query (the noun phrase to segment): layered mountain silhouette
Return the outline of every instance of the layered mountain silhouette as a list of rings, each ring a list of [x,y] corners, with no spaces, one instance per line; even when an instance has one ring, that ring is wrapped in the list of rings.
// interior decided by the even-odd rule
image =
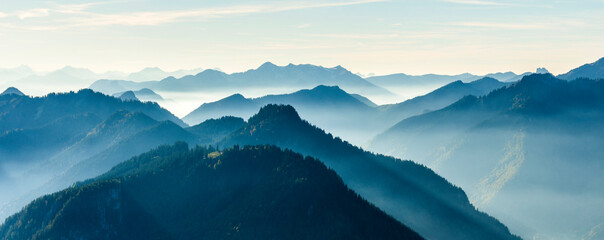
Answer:
[[[514,82],[519,80],[523,77],[534,73],[531,72],[517,74],[513,72],[500,72],[496,73],[492,73],[481,76],[468,73],[453,75],[446,75],[430,74],[420,75],[394,74],[382,76],[376,76],[365,78],[370,82],[376,85],[387,89],[407,99],[410,99],[420,95],[427,94],[432,91],[443,86],[457,81],[461,81],[467,83],[486,78],[492,78],[502,82]],[[543,68],[539,68],[535,71],[538,73],[548,73],[547,69]]]
[[[533,74],[514,84],[494,91],[483,97],[468,96],[445,108],[406,119],[375,138],[369,146],[371,150],[403,158],[410,158],[430,167],[443,176],[468,191],[473,203],[507,223],[516,232],[527,238],[544,237],[555,239],[565,238],[578,239],[596,225],[604,222],[604,212],[595,206],[603,203],[600,188],[604,181],[601,173],[604,169],[601,164],[604,142],[601,137],[604,133],[604,98],[602,94],[604,83],[600,80],[580,79],[566,82],[549,74]]]
[[[18,188],[18,191],[13,191],[4,195],[8,202],[0,208],[0,217],[4,217],[15,212],[35,198],[68,187],[76,181],[80,181],[101,174],[117,164],[131,157],[163,144],[170,144],[176,141],[184,141],[190,144],[211,144],[230,133],[239,128],[241,119],[224,118],[215,120],[209,120],[197,126],[184,129],[170,121],[157,121],[140,112],[118,111],[89,130],[75,136],[84,136],[74,141],[70,138],[65,138],[73,141],[65,143],[54,141],[44,141],[47,134],[37,132],[27,135],[43,142],[48,142],[61,145],[53,148],[56,152],[51,152],[42,150],[53,146],[32,147],[13,150],[20,153],[24,152],[45,156],[36,158],[35,164],[24,166],[28,170],[20,177],[16,177],[3,181],[13,188]],[[28,176],[36,176],[36,178],[23,181]],[[17,145],[30,146],[22,142],[18,142]],[[62,134],[68,135],[69,131]]]
[[[104,175],[80,185],[38,199],[27,206],[24,210],[8,219],[0,228],[0,235],[4,239],[61,239],[65,238],[94,239],[269,239],[422,239],[419,235],[372,205],[347,188],[335,172],[327,168],[317,160],[271,146],[238,147],[220,152],[200,147],[189,150],[185,143],[178,143],[173,146],[163,146],[118,165]]]
[[[368,96],[397,97],[387,90],[377,86],[341,67],[327,68],[306,64],[298,65],[290,64],[286,66],[276,66],[268,61],[258,68],[238,73],[228,74],[215,70],[208,69],[195,75],[186,76],[181,78],[169,77],[159,81],[135,82],[130,81],[102,80],[97,81],[90,86],[91,89],[108,94],[144,88],[149,88],[155,91],[186,92],[197,91],[232,91],[239,92],[243,89],[285,89],[289,91],[308,88],[313,88],[319,85],[336,85],[347,91]]]
[[[24,206],[9,203],[35,189],[79,162],[109,149],[119,142],[160,122],[168,121],[179,128],[187,126],[182,121],[155,103],[143,103],[136,101],[124,101],[88,90],[83,90],[76,93],[50,94],[44,97],[31,97],[12,94],[0,96],[0,151],[0,170],[7,173],[0,181],[2,192],[0,196],[0,218],[3,218]],[[140,147],[123,145],[136,152],[124,151],[122,157],[110,160],[121,161],[161,144],[172,143],[177,140],[189,140],[170,137],[174,135],[163,133],[166,135],[157,135],[152,139],[141,138]],[[165,140],[157,143],[155,138]],[[115,164],[108,163],[107,169]]]
[[[330,168],[334,169],[342,178],[345,184],[375,205],[428,239],[516,239],[501,223],[485,214],[477,211],[468,201],[464,192],[437,175],[427,168],[409,161],[405,161],[366,152],[326,133],[301,119],[293,107],[284,105],[267,105],[249,120],[247,125],[225,138],[218,146],[272,144],[318,158]]]
[[[562,74],[557,76],[558,78],[568,80],[573,80],[581,78],[596,79],[604,79],[604,58],[602,58],[597,61],[593,63],[583,65],[579,67],[569,71],[568,73]]]
[[[3,132],[14,129],[25,129],[37,127],[54,121],[59,118],[80,113],[89,113],[97,115],[100,119],[105,119],[118,110],[138,111],[142,112],[154,119],[159,120],[169,120],[181,126],[186,126],[186,124],[166,110],[155,103],[143,103],[136,101],[124,101],[98,93],[88,89],[84,89],[77,92],[63,93],[51,93],[43,97],[35,97],[8,95],[4,95],[0,96],[0,113],[3,117],[0,120],[0,132]]]
[[[465,83],[460,80],[453,82],[435,90],[425,95],[419,96],[414,98],[397,104],[385,105],[381,106],[378,108],[386,116],[380,117],[386,120],[391,120],[385,125],[391,126],[400,121],[409,117],[443,108],[457,101],[463,97],[469,95],[480,96],[485,95],[494,90],[510,84],[501,82],[493,78],[486,77],[481,79],[467,83]]]
[[[294,106],[303,116],[316,125],[357,144],[361,144],[367,141],[367,136],[372,135],[373,131],[380,123],[371,120],[378,118],[378,110],[363,102],[372,103],[368,100],[361,97],[354,97],[336,86],[319,86],[309,90],[301,90],[290,94],[276,95],[270,95],[258,98],[250,99],[246,98],[240,94],[235,94],[216,102],[206,103],[184,117],[183,120],[190,124],[194,124],[212,118],[218,118],[224,116],[231,115],[244,118],[248,118],[258,111],[261,107],[267,104],[288,104]]]
[[[109,71],[101,73],[97,73],[85,68],[80,68],[68,66],[49,72],[37,72],[26,66],[9,69],[0,69],[0,87],[5,87],[8,85],[16,86],[34,95],[43,95],[50,91],[57,92],[72,91],[87,87],[95,81],[101,79],[123,79],[131,81],[157,81],[172,76],[178,78],[199,73],[202,69],[179,70],[171,72],[166,72],[158,68],[146,68],[138,72],[127,73],[116,71]],[[129,90],[139,90],[137,89],[126,89]]]

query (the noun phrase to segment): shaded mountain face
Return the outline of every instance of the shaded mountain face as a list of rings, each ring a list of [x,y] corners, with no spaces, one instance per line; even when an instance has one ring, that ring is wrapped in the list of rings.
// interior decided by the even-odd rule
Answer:
[[[416,233],[376,208],[347,188],[339,177],[317,160],[275,147],[265,146],[234,148],[222,152],[200,147],[189,150],[186,144],[178,143],[173,146],[163,146],[118,165],[102,176],[66,190],[40,198],[27,206],[24,210],[8,219],[0,228],[0,237],[6,239],[222,239],[422,239]]]
[[[337,135],[356,144],[362,144],[372,136],[378,133],[375,129],[379,129],[380,124],[376,121],[378,116],[378,111],[357,99],[336,86],[332,87],[326,86],[319,86],[309,90],[302,90],[291,94],[275,95],[270,95],[259,98],[251,99],[246,98],[239,94],[236,94],[216,102],[204,104],[183,118],[183,120],[190,124],[194,124],[212,118],[217,118],[230,115],[244,118],[248,118],[258,111],[261,107],[267,104],[288,104],[293,106],[306,118],[318,126],[324,128]]]
[[[248,124],[238,131],[234,132],[222,141],[219,146],[267,144],[272,144],[318,158],[330,168],[334,169],[343,179],[345,184],[375,205],[428,239],[516,239],[501,223],[485,214],[477,211],[468,201],[464,192],[446,181],[427,168],[409,161],[405,161],[366,152],[345,142],[302,120],[293,107],[281,105],[267,105],[248,120]]]
[[[469,95],[480,96],[485,95],[494,90],[509,85],[509,83],[504,83],[492,78],[487,77],[469,83],[465,83],[460,80],[446,85],[435,90],[425,95],[421,96],[396,104],[379,106],[379,110],[383,113],[382,119],[387,122],[385,126],[389,127],[406,118],[428,112],[441,109],[457,101],[463,97]],[[384,127],[382,130],[386,130]]]
[[[0,155],[2,156],[1,167],[11,173],[10,177],[3,178],[0,184],[2,191],[0,199],[0,219],[7,217],[35,198],[69,186],[75,181],[93,177],[109,169],[116,164],[159,145],[172,143],[176,141],[184,141],[194,144],[204,144],[211,143],[211,138],[203,135],[203,131],[198,131],[198,135],[190,133],[170,121],[159,122],[140,112],[117,111],[102,122],[94,114],[84,114],[63,118],[41,128],[12,131],[0,136],[0,142],[7,142],[0,147]]]
[[[87,90],[82,90],[77,93],[55,94],[34,98],[12,94],[0,96],[0,160],[0,171],[6,173],[0,180],[0,220],[18,210],[28,202],[42,194],[50,193],[47,188],[39,188],[44,184],[48,184],[52,178],[59,177],[72,167],[80,162],[113,149],[118,144],[135,135],[164,121],[175,121],[184,126],[185,124],[166,110],[153,103],[144,103],[129,101],[124,101]],[[177,140],[188,141],[195,144],[199,143],[184,135],[164,133],[146,139],[141,136],[138,141],[122,147],[127,149],[112,155],[104,169],[108,169],[116,163],[159,145],[172,143]],[[63,180],[56,190],[72,184]],[[209,138],[195,137],[196,140],[210,142]],[[92,177],[96,175],[87,174],[78,176]],[[179,127],[187,136],[191,134]],[[98,166],[96,170],[103,169]]]
[[[212,92],[221,91],[240,92],[244,89],[248,91],[255,89],[266,91],[270,89],[280,89],[279,92],[290,91],[307,88],[313,88],[319,85],[336,85],[348,91],[370,97],[396,98],[396,96],[390,92],[369,82],[362,78],[339,66],[332,68],[327,68],[311,65],[297,65],[277,66],[271,63],[266,63],[258,68],[239,73],[229,74],[214,70],[206,70],[195,75],[191,75],[180,78],[169,77],[159,81],[138,82],[105,80],[97,81],[90,86],[91,89],[109,94],[129,90],[148,88],[157,91],[182,92]]]
[[[55,141],[44,141],[45,134],[34,132],[27,135],[34,139],[40,139],[47,144],[62,144],[58,147],[54,147],[54,152],[44,151],[48,146],[38,147],[25,144],[27,148],[22,150],[18,148],[14,151],[23,153],[27,149],[29,154],[36,154],[33,162],[27,165],[11,164],[11,171],[18,165],[22,174],[0,180],[3,191],[0,208],[0,220],[14,213],[26,204],[37,197],[68,187],[75,182],[96,176],[108,170],[115,165],[131,157],[163,144],[170,144],[176,141],[184,141],[190,144],[212,144],[217,137],[226,135],[225,131],[233,127],[233,121],[223,120],[217,120],[191,131],[186,130],[170,121],[157,121],[140,112],[118,111],[89,130],[84,131],[78,135],[76,139],[65,143]],[[62,121],[74,129],[79,119],[69,119]],[[59,133],[66,134],[70,131],[64,131]]]
[[[579,78],[596,79],[604,79],[604,58],[602,58],[597,61],[593,63],[587,64],[584,65],[569,71],[568,73],[562,74],[557,76],[558,78],[566,80],[574,80]]]
[[[16,88],[12,87],[7,88],[4,92],[3,91],[0,95],[12,95],[10,94],[21,96],[25,96],[25,94],[21,92],[21,91]]]
[[[192,133],[200,136],[204,136],[210,138],[214,142],[221,140],[228,135],[233,132],[243,127],[247,123],[241,118],[230,116],[226,116],[218,119],[209,119],[197,125],[187,128],[186,130]]]
[[[385,154],[413,159],[427,166],[467,191],[473,203],[505,222],[516,232],[527,238],[539,237],[549,239],[579,239],[593,227],[604,222],[604,213],[598,205],[604,204],[601,188],[604,180],[601,174],[604,168],[601,162],[604,156],[602,137],[604,133],[604,83],[599,80],[579,79],[571,82],[558,79],[550,74],[536,74],[524,77],[521,81],[507,87],[496,90],[483,97],[468,96],[443,109],[406,119],[375,138],[369,146],[371,150]]]

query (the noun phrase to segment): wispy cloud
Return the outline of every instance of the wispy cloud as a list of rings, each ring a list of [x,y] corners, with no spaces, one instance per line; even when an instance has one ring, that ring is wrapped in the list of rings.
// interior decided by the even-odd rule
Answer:
[[[474,5],[493,6],[509,6],[510,4],[498,2],[491,1],[473,0],[442,0],[445,2],[455,3],[459,4]]]
[[[20,19],[34,18],[45,17],[49,15],[50,13],[50,9],[44,8],[38,8],[36,9],[30,9],[21,11],[17,11],[14,15],[18,17]]]
[[[478,22],[461,22],[457,23],[453,23],[452,25],[466,27],[490,28],[498,29],[521,30],[545,29],[549,28],[549,26],[541,24],[523,23],[498,23]]]
[[[239,15],[269,13],[318,8],[340,7],[388,1],[386,0],[353,0],[355,1],[337,2],[325,2],[321,3],[311,2],[292,2],[285,4],[259,5],[239,5],[223,7],[201,8],[188,10],[166,11],[131,12],[127,13],[111,14],[102,14],[89,11],[89,7],[104,3],[94,3],[70,5],[60,5],[54,8],[44,9],[33,9],[20,11],[12,14],[0,15],[0,17],[5,16],[16,16],[22,20],[34,17],[45,17],[56,14],[47,24],[55,28],[59,28],[85,26],[106,26],[115,25],[138,26],[150,26],[177,22],[190,21],[201,21],[209,19]]]
[[[303,36],[315,37],[326,38],[357,39],[388,39],[397,38],[400,36],[397,34],[306,34]]]
[[[301,29],[310,27],[312,25],[309,23],[304,23],[306,24],[301,24],[295,27]]]

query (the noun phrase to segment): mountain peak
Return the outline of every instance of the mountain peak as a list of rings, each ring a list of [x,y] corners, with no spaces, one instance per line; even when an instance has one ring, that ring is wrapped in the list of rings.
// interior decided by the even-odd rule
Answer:
[[[242,100],[246,98],[241,94],[239,93],[235,93],[237,94],[233,94],[223,99],[224,100],[228,100],[226,99],[233,100]]]
[[[248,122],[251,124],[256,124],[266,122],[278,121],[281,122],[295,122],[302,121],[296,110],[290,105],[273,104],[269,104],[262,107],[257,114],[251,117]]]
[[[490,83],[500,82],[500,81],[494,78],[490,77],[486,77],[473,81],[473,83],[483,83],[492,82]]]
[[[272,63],[267,61],[268,62],[266,62],[259,67],[258,70],[263,69],[274,69],[278,67],[278,66]]]
[[[550,86],[554,84],[558,83],[562,81],[551,74],[547,73],[549,74],[533,74],[525,76],[518,82],[513,85],[529,87],[530,88],[539,87]]]
[[[14,87],[11,87],[7,88],[4,92],[3,91],[0,95],[12,95],[25,96],[25,94],[21,92],[21,91]]]
[[[547,69],[543,67],[540,67],[536,69],[536,73],[539,74],[546,74],[550,73]]]
[[[142,68],[141,72],[150,71],[162,71],[163,73],[163,70],[158,67],[147,67],[143,69]]]
[[[127,91],[120,95],[119,97],[120,99],[124,101],[136,101],[140,100],[138,99],[133,91]]]
[[[319,85],[314,88],[310,90],[313,91],[343,91],[340,87],[336,85],[334,86]]]

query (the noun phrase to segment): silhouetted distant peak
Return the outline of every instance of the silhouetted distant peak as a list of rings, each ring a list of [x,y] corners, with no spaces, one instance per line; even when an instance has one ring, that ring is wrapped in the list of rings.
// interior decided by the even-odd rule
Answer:
[[[334,86],[318,85],[318,86],[310,90],[313,91],[344,91],[338,86]]]
[[[232,95],[231,95],[223,99],[224,100],[243,100],[247,99],[241,94],[237,93]]]
[[[228,75],[225,73],[217,70],[211,69],[207,69],[203,71],[195,75],[195,76],[199,77],[204,76],[206,77],[211,76],[224,75]]]
[[[143,88],[137,91],[138,92],[142,94],[156,94],[155,92],[148,88]]]
[[[289,123],[302,121],[295,108],[290,105],[273,104],[269,104],[262,107],[257,114],[251,117],[248,122],[251,124],[257,124],[265,122],[272,122],[276,121],[281,122],[287,122]]]
[[[142,68],[141,72],[152,71],[156,71],[160,72],[159,71],[163,72],[163,70],[158,67],[147,67],[143,69]]]
[[[546,68],[540,67],[541,68],[537,68],[536,71],[537,74],[546,74],[550,73]]]
[[[126,91],[119,97],[121,100],[128,101],[137,101],[140,99],[138,99],[133,91]]]
[[[489,77],[486,77],[479,79],[472,82],[470,83],[499,83],[500,81],[494,78]]]
[[[266,62],[262,64],[258,69],[259,70],[269,70],[273,69],[278,68],[278,66],[270,62]]]
[[[4,92],[3,91],[0,95],[13,95],[24,96],[26,95],[21,92],[21,91],[14,87],[11,87],[7,88]]]

